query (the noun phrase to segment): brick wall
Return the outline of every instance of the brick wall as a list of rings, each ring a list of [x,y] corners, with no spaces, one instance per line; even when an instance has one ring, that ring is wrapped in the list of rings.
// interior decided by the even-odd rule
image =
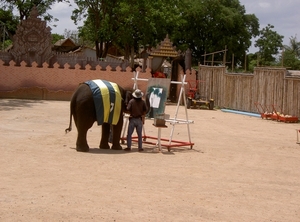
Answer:
[[[85,65],[85,69],[81,69],[80,65],[75,65],[75,68],[71,69],[69,65],[65,63],[64,68],[59,68],[59,64],[55,63],[52,68],[48,68],[48,64],[44,63],[42,67],[37,67],[37,63],[34,62],[31,67],[28,67],[25,62],[21,62],[20,66],[16,66],[15,61],[10,61],[8,65],[2,65],[5,63],[0,59],[0,98],[13,98],[36,99],[46,99],[65,100],[69,100],[73,92],[80,83],[93,79],[105,79],[116,83],[126,89],[132,89],[135,81],[133,80],[134,74],[129,66],[124,72],[119,66],[114,72],[109,66],[104,70],[100,66],[96,66],[96,69],[92,69],[89,65]],[[151,78],[150,68],[145,71],[143,74],[140,69],[136,69],[139,73],[138,77],[141,78],[147,79]],[[138,81],[138,88],[145,92],[147,88],[147,81]],[[196,76],[192,74],[187,74],[187,80]],[[177,89],[181,89],[179,85]],[[180,80],[180,74],[179,76],[179,82]]]

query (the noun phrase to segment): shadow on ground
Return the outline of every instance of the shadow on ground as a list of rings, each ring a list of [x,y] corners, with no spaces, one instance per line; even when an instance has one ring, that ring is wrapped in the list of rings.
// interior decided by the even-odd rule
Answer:
[[[180,147],[182,148],[175,147],[177,148],[171,148],[171,150],[169,151],[163,147],[162,152],[159,152],[158,148],[150,147],[145,147],[144,145],[144,151],[140,152],[137,150],[139,149],[135,148],[132,148],[132,150],[130,152],[122,150],[103,149],[95,148],[91,148],[90,147],[89,152],[84,152],[82,153],[99,154],[124,154],[135,153],[139,152],[140,153],[153,154],[161,153],[167,155],[173,155],[176,153],[183,152],[187,152],[204,153],[203,151],[199,150],[192,149],[186,148]],[[77,153],[76,148],[72,147],[69,148],[72,149]]]
[[[13,99],[8,99],[10,100],[4,99],[0,99],[0,111],[7,111],[14,110],[26,107],[31,107],[35,104],[41,104],[45,102],[41,100],[31,100]]]

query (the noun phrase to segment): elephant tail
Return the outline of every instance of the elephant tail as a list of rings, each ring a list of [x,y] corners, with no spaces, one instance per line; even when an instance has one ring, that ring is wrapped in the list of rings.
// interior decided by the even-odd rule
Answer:
[[[66,134],[72,130],[72,113],[70,116],[70,121],[69,126],[66,130],[65,128],[65,132]]]
[[[66,134],[72,130],[71,124],[70,127],[66,129],[65,128],[65,132]]]
[[[70,110],[70,117],[69,126],[66,130],[65,128],[65,132],[66,134],[72,130],[72,117],[73,113],[72,109],[73,111],[72,107],[72,103],[71,101]]]

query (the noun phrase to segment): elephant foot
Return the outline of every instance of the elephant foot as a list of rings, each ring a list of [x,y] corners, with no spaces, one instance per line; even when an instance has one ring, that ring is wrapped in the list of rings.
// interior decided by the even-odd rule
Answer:
[[[76,147],[76,151],[79,152],[89,152],[89,147]]]
[[[100,144],[99,148],[102,149],[110,149],[110,147],[108,143],[106,144]]]
[[[77,139],[76,144],[76,150],[79,152],[89,152],[89,146],[86,140]]]
[[[116,150],[122,150],[122,146],[118,144],[119,145],[112,145],[111,149]]]

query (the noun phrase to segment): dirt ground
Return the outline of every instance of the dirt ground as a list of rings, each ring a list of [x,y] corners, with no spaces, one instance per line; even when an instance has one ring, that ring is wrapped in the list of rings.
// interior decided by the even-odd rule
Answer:
[[[195,122],[190,125],[191,139],[194,145],[192,150],[189,146],[172,148],[170,152],[166,149],[159,153],[155,144],[144,144],[145,152],[137,152],[137,144],[133,142],[133,151],[129,152],[98,149],[101,127],[94,125],[88,133],[88,141],[91,148],[89,153],[81,153],[75,151],[76,129],[66,135],[64,131],[69,125],[69,102],[61,101],[42,101],[2,99],[0,103],[0,178],[0,221],[171,221],[300,221],[300,146],[296,144],[298,124],[277,122],[239,114],[227,113],[217,110],[188,109],[188,118]],[[162,130],[162,138],[169,138],[173,128],[173,140],[188,141],[188,127],[184,124],[176,124],[172,129],[172,124]],[[157,137],[158,131],[152,124],[153,120],[146,120],[145,127],[146,135]],[[166,105],[166,112],[173,118],[176,111],[176,105]],[[178,110],[178,118],[185,118],[185,109],[181,106]]]

